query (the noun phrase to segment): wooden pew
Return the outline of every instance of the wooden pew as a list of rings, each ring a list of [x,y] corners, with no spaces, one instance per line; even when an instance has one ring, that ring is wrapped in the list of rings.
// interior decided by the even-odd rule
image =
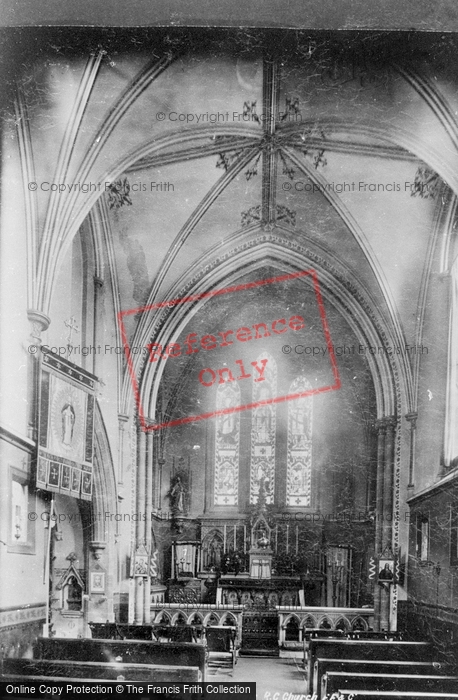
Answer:
[[[22,683],[25,677],[51,677],[63,680],[73,679],[114,680],[156,682],[198,682],[200,675],[199,667],[152,665],[148,664],[110,663],[101,663],[86,661],[45,660],[26,659],[5,659],[3,665],[3,679],[7,676],[9,680],[20,678]]]
[[[152,625],[138,625],[118,624],[117,626],[122,639],[144,641],[152,641],[153,637],[152,632]]]
[[[178,626],[173,626],[168,629],[169,640],[170,642],[187,643],[193,643],[197,642],[197,635],[195,631],[192,626],[188,625],[182,625]]]
[[[150,642],[149,641],[76,639],[66,638],[46,638],[40,637],[34,646],[34,658],[48,660],[91,661],[99,663],[113,662],[177,666],[197,666],[201,673],[201,680],[205,681],[206,650],[204,646],[200,644]]]
[[[206,628],[206,638],[209,662],[209,665],[230,667],[233,673],[234,667],[237,661],[235,641],[237,632],[235,628],[227,626],[211,626]]]
[[[179,625],[175,626],[160,624],[153,624],[151,627],[152,634],[154,640],[159,641],[166,640],[170,642],[185,642],[189,643],[198,642],[202,635],[202,626],[186,625]]]
[[[346,638],[345,634],[343,630],[331,630],[315,629],[309,628],[311,629],[305,629],[303,633],[303,657],[304,667],[306,670],[309,660],[310,640],[315,639],[325,639],[329,638],[336,639],[342,639]]]
[[[401,661],[346,659],[339,658],[331,659],[317,657],[314,662],[313,677],[313,688],[321,688],[321,681],[323,674],[332,671],[349,673],[361,673],[416,674],[432,675],[445,673],[446,669],[443,664],[430,661]]]
[[[400,641],[404,638],[402,632],[394,632],[384,631],[378,632],[370,630],[371,631],[352,631],[347,633],[347,639],[356,639],[383,640],[392,641],[396,640]]]
[[[329,697],[334,693],[339,693],[343,690],[354,691],[358,697],[359,691],[369,690],[399,692],[448,692],[458,691],[458,676],[391,674],[326,672],[322,677],[321,692],[321,697]]]
[[[130,639],[152,641],[152,625],[132,625],[120,623],[100,623],[88,622],[91,631],[92,639],[101,639],[105,640],[110,639],[116,640],[123,639]]]
[[[315,685],[314,670],[314,663],[316,658],[335,658],[364,660],[362,659],[377,660],[432,661],[433,650],[430,644],[422,642],[389,641],[383,640],[311,639],[307,667],[307,682],[308,694],[319,693],[319,687]]]
[[[110,623],[109,622],[105,623],[89,622],[88,624],[91,631],[91,635],[93,639],[121,639],[123,638],[118,628],[118,626],[116,622]]]

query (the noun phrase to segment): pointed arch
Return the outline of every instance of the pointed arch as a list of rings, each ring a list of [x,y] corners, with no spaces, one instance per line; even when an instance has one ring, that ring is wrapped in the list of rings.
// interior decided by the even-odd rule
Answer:
[[[318,626],[319,629],[329,629],[329,630],[333,628],[331,620],[326,616],[325,616],[320,619]]]
[[[237,626],[237,620],[235,616],[231,613],[228,612],[223,614],[220,619],[220,623],[221,625],[232,626]]]
[[[335,629],[337,630],[341,630],[345,632],[348,632],[351,628],[350,622],[349,622],[347,618],[343,617],[340,617],[335,624]]]
[[[218,614],[214,612],[210,612],[205,616],[204,621],[205,626],[216,626],[220,624],[220,618]]]
[[[353,631],[367,631],[369,628],[367,622],[364,618],[360,617],[356,617],[352,622],[351,629]]]
[[[161,623],[166,625],[170,625],[171,621],[170,614],[163,610],[159,611],[155,619],[155,624],[157,624]]]
[[[309,615],[303,620],[302,627],[304,630],[309,629],[314,629],[317,627],[317,623],[315,618],[313,616]]]
[[[204,623],[204,619],[202,614],[198,612],[192,612],[189,617],[188,620],[187,624],[192,625],[203,625]]]

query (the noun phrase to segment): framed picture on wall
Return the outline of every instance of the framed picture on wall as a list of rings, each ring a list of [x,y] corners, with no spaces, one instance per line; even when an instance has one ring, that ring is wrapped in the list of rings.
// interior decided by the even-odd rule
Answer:
[[[95,594],[99,593],[101,594],[105,593],[105,572],[94,571],[96,572],[91,572],[90,577],[90,593]]]
[[[395,583],[395,560],[392,558],[380,558],[378,565],[378,582],[387,584]]]

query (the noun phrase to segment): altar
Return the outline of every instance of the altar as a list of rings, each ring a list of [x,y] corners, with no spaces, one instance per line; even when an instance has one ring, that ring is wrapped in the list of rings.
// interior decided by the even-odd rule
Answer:
[[[300,577],[290,577],[272,576],[268,578],[254,577],[248,574],[241,574],[234,576],[229,574],[221,576],[218,583],[216,603],[220,605],[241,605],[246,609],[275,610],[278,605],[291,606],[300,605],[303,598]]]

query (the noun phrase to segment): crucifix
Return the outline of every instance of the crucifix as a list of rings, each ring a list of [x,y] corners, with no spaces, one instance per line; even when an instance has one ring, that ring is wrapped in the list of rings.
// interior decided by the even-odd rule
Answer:
[[[76,320],[74,316],[72,316],[72,317],[64,321],[64,325],[68,328],[69,328],[69,331],[67,339],[67,345],[68,349],[73,348],[72,342],[72,334],[74,330],[76,334],[77,333],[79,332],[79,328],[76,322]]]

